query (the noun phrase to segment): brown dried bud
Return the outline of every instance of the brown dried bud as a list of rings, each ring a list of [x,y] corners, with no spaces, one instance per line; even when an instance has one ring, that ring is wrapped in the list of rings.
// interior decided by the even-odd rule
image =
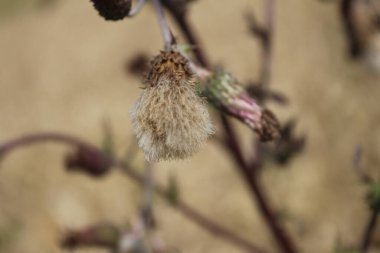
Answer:
[[[155,161],[187,158],[197,152],[203,142],[213,133],[213,129],[208,112],[203,100],[195,94],[195,88],[196,80],[194,75],[188,65],[188,61],[185,57],[175,50],[171,50],[162,52],[152,60],[151,69],[148,75],[146,83],[147,85],[140,97],[133,107],[130,113],[132,120],[133,128],[138,140],[139,146],[144,150],[147,161]]]
[[[121,233],[118,228],[111,224],[97,224],[99,225],[94,225],[78,231],[69,231],[65,236],[61,244],[63,248],[68,249],[77,249],[77,248],[94,246],[112,249],[116,249]]]
[[[263,109],[261,113],[261,117],[259,125],[257,131],[260,137],[260,140],[264,141],[268,141],[276,138],[279,137],[279,133],[280,125],[277,119],[273,113],[269,110],[267,109]]]
[[[92,1],[95,8],[101,16],[105,18],[107,20],[117,21],[122,19],[128,15],[131,9],[131,4],[132,6],[131,0],[90,0]]]

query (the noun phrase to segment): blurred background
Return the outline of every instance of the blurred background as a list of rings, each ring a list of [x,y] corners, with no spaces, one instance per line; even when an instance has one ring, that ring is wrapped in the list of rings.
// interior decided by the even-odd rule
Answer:
[[[360,241],[369,213],[365,200],[366,189],[355,174],[352,162],[355,149],[360,145],[363,150],[363,166],[375,178],[379,177],[378,169],[380,161],[380,78],[359,61],[352,61],[347,52],[348,45],[339,11],[338,1],[288,0],[277,2],[276,10],[272,76],[271,87],[285,94],[291,103],[287,106],[268,104],[283,123],[291,117],[297,120],[296,134],[306,135],[307,143],[304,151],[283,168],[273,163],[268,165],[260,176],[270,203],[302,252],[315,253],[333,252],[338,240],[347,245],[355,245]],[[134,142],[128,111],[141,92],[141,81],[126,70],[129,61],[141,51],[152,57],[164,46],[152,7],[147,5],[137,17],[119,22],[104,22],[87,0],[0,0],[0,142],[30,133],[46,131],[58,131],[74,135],[95,144],[102,142],[102,124],[106,118],[112,127],[119,156]],[[117,171],[95,180],[79,173],[66,173],[62,160],[68,149],[56,144],[43,144],[23,149],[10,155],[0,164],[0,252],[17,253],[66,252],[58,246],[63,233],[69,229],[79,228],[101,221],[125,224],[138,214],[141,193],[136,184]],[[276,246],[231,159],[215,141],[209,141],[196,156],[184,161],[159,163],[156,170],[157,181],[166,183],[170,175],[176,175],[184,199],[206,215],[260,246],[277,253]],[[214,64],[222,66],[243,82],[259,79],[260,43],[249,34],[245,16],[248,9],[254,11],[258,18],[262,18],[262,0],[198,0],[191,5],[189,17],[208,55]],[[212,236],[184,218],[180,213],[157,199],[155,206],[160,235],[167,244],[184,252],[243,252],[232,245]],[[236,122],[246,153],[250,152],[252,145],[244,136],[251,130]],[[380,252],[380,229],[378,229],[370,252]],[[80,249],[75,252],[107,252],[99,249]],[[179,31],[174,30],[180,41],[184,41]],[[143,162],[140,152],[135,162]]]

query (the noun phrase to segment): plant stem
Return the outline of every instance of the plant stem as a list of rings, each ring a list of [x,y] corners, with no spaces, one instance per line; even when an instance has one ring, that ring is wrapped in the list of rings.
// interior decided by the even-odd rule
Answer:
[[[165,46],[165,50],[169,50],[171,47],[175,42],[174,36],[173,35],[168,24],[166,19],[165,19],[163,10],[161,4],[160,0],[153,0],[153,4],[155,9],[159,24],[164,41]]]
[[[147,229],[154,227],[154,218],[153,207],[154,185],[154,164],[147,161],[145,162],[144,181],[143,187],[144,189],[144,199],[143,204],[141,210],[142,214],[142,218],[144,222]]]
[[[274,12],[275,0],[264,0],[264,19],[265,35],[265,39],[262,39],[262,52],[261,65],[260,84],[263,86],[268,86],[270,81],[272,65],[272,48],[274,21],[274,16],[275,18]]]
[[[173,17],[179,28],[182,32],[186,38],[186,39],[190,45],[194,46],[194,54],[200,65],[201,65],[206,68],[210,69],[211,65],[209,63],[205,54],[200,45],[199,40],[196,35],[197,34],[193,33],[191,27],[188,22],[187,15],[186,11],[181,10],[181,8],[178,8],[176,1],[170,0],[162,0],[163,5],[166,7],[169,12]]]
[[[146,1],[147,0],[138,0],[135,6],[133,6],[133,7],[130,12],[129,11],[128,17],[133,17],[135,16],[140,12]]]
[[[279,247],[285,253],[293,253],[297,252],[290,238],[285,231],[278,222],[274,213],[270,207],[266,196],[257,179],[256,168],[249,166],[245,161],[242,154],[241,150],[237,141],[237,137],[230,123],[226,117],[222,115],[222,123],[224,128],[226,132],[226,147],[230,150],[231,154],[235,161],[238,166],[240,173],[245,180],[258,206],[259,210],[263,216]]]
[[[296,253],[297,251],[291,239],[283,228],[281,227],[269,205],[261,187],[258,183],[256,176],[254,172],[256,168],[248,165],[243,156],[236,134],[229,121],[224,115],[221,115],[223,128],[226,135],[227,145],[226,145],[237,164],[240,172],[248,185],[250,190],[258,205],[259,209],[265,220],[282,252],[287,253]],[[197,52],[195,55],[200,63],[206,68],[210,68],[210,66],[201,47],[199,42],[197,40],[192,28],[183,14],[177,11],[169,5],[165,4],[170,0],[164,0],[164,3],[181,29],[190,44],[197,45]],[[268,25],[268,29],[272,29],[273,23],[273,14],[274,0],[267,0],[266,5],[266,11]],[[271,47],[267,46],[265,53],[265,63],[262,64],[265,66],[265,75],[270,75],[271,61]],[[266,79],[270,79],[267,76]]]
[[[266,253],[266,252],[247,240],[237,235],[233,232],[212,221],[201,214],[193,208],[178,198],[176,205],[172,205],[170,201],[167,197],[167,189],[159,184],[154,187],[156,193],[164,200],[191,221],[210,233],[248,252],[257,253]],[[29,146],[34,144],[50,142],[64,144],[76,148],[88,148],[107,156],[104,151],[91,144],[85,142],[79,139],[69,135],[58,133],[38,133],[21,137],[4,143],[0,145],[0,158],[1,158],[18,148]],[[113,157],[109,157],[112,161],[114,167],[120,168],[125,174],[143,188],[145,180],[144,176],[139,173],[129,165]]]

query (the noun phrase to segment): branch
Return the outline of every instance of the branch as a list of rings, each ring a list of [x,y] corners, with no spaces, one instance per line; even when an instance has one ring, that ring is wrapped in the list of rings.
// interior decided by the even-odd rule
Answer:
[[[226,135],[227,145],[230,150],[233,157],[237,164],[240,171],[250,188],[251,192],[259,206],[260,211],[264,217],[267,224],[275,238],[278,245],[284,253],[293,253],[297,252],[291,239],[278,223],[274,214],[271,210],[260,186],[255,178],[253,171],[256,168],[251,168],[246,162],[240,149],[240,145],[236,136],[235,132],[232,128],[228,119],[223,115],[221,115],[224,131]],[[204,68],[209,68],[210,66],[201,47],[199,46],[200,44],[196,39],[195,35],[185,16],[170,5],[171,0],[163,0],[164,5],[166,6],[173,17],[179,25],[182,31],[190,44],[197,45],[197,52],[196,56],[198,60]],[[273,8],[274,0],[267,0],[269,1],[266,6],[268,8],[266,12],[270,17],[266,20],[271,20],[268,24],[269,29],[272,29],[273,12],[271,11],[269,7]],[[271,51],[269,46],[264,57],[267,57],[265,65],[267,69],[270,67]],[[270,71],[266,70],[269,76]]]
[[[260,80],[260,84],[263,86],[268,86],[270,81],[272,61],[272,42],[274,22],[274,12],[275,0],[264,0],[264,26],[266,30],[266,40],[263,40],[262,47],[261,73]]]
[[[375,232],[375,229],[380,211],[380,198],[379,198],[376,203],[375,206],[372,207],[372,212],[367,224],[366,228],[363,235],[362,242],[360,247],[361,251],[361,253],[365,253],[368,252],[368,249],[370,245],[371,240],[374,232]]]
[[[39,133],[35,134],[27,135],[4,143],[0,145],[0,158],[5,158],[3,157],[16,149],[40,143],[50,142],[64,144],[76,148],[80,150],[84,149],[95,153],[108,161],[108,170],[113,166],[121,169],[126,175],[137,183],[142,188],[144,184],[144,176],[139,173],[123,161],[110,157],[100,149],[75,137],[59,133]],[[170,204],[187,218],[208,232],[248,252],[257,253],[266,253],[266,252],[250,242],[242,238],[226,228],[225,228],[220,225],[215,223],[204,216],[187,204],[179,199],[177,200],[175,206],[167,196],[168,190],[164,187],[156,184],[155,192],[169,204]]]
[[[153,0],[153,4],[155,9],[159,24],[162,34],[164,41],[166,51],[167,50],[169,50],[174,43],[175,45],[175,40],[170,28],[168,24],[166,19],[165,19],[163,11],[160,0]]]
[[[250,167],[245,161],[237,141],[237,137],[232,126],[226,117],[222,116],[222,123],[224,128],[226,132],[226,146],[230,151],[235,161],[238,166],[240,173],[245,180],[253,196],[264,219],[281,249],[285,253],[293,253],[297,252],[297,251],[291,239],[286,232],[280,225],[277,220],[275,215],[269,205],[266,197],[262,188],[257,180],[256,168]]]
[[[154,163],[149,163],[151,162],[146,161],[144,174],[145,174],[143,189],[144,187],[144,199],[141,210],[141,214],[144,225],[147,229],[154,227],[155,223],[153,210],[153,206],[154,184]]]

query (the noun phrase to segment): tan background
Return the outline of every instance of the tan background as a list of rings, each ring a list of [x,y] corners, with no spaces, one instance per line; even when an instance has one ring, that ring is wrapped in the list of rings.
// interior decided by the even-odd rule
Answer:
[[[380,85],[380,79],[367,71],[362,65],[348,61],[345,52],[345,42],[336,4],[323,4],[315,0],[279,0],[277,8],[273,74],[273,87],[285,93],[291,100],[290,107],[271,106],[283,121],[293,116],[299,119],[297,131],[308,136],[307,150],[284,170],[272,165],[263,174],[263,181],[272,204],[279,210],[285,210],[289,217],[285,222],[302,251],[310,253],[332,252],[338,237],[349,246],[358,242],[368,213],[363,198],[365,190],[353,173],[351,160],[355,147],[360,144],[365,149],[365,163],[375,176],[379,167],[380,143]],[[0,142],[26,133],[55,130],[73,134],[94,143],[100,143],[102,134],[101,122],[107,117],[112,122],[120,154],[128,145],[132,139],[128,110],[139,94],[139,80],[125,73],[125,63],[137,52],[143,51],[153,55],[163,46],[153,10],[148,6],[137,18],[116,23],[108,23],[99,18],[87,0],[70,0],[58,1],[41,9],[35,1],[27,0],[10,1],[0,0]],[[57,145],[49,144],[28,148],[13,154],[0,165],[0,252],[19,253],[63,252],[56,243],[67,228],[78,228],[103,219],[122,224],[135,217],[140,198],[138,188],[120,173],[115,172],[105,178],[95,180],[79,174],[69,174],[63,171],[62,158],[67,150]],[[156,171],[160,181],[165,182],[170,173],[175,173],[180,181],[184,198],[210,217],[224,224],[241,235],[274,252],[276,248],[232,163],[224,151],[213,142],[209,142],[200,153],[191,159],[181,162],[162,163]],[[249,37],[242,13],[249,9],[261,13],[261,1],[203,0],[193,4],[191,18],[213,63],[221,64],[243,81],[258,78],[259,44]],[[185,253],[210,252],[241,252],[240,250],[206,233],[158,201],[157,208],[161,234],[165,241]],[[245,127],[240,127],[242,134],[249,134]],[[94,250],[83,250],[77,252],[103,252]],[[251,144],[245,143],[248,154]],[[380,241],[380,229],[377,234]]]

